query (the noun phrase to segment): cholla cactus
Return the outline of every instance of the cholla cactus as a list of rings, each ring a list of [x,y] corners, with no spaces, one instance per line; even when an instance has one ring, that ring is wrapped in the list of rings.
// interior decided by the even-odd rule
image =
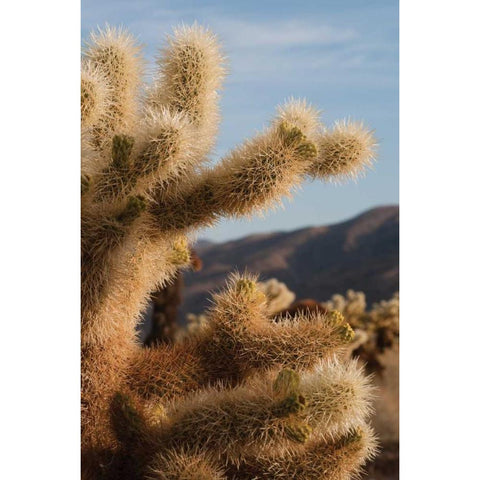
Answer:
[[[225,72],[225,61],[213,33],[197,25],[177,29],[158,60],[157,80],[148,88],[141,84],[143,61],[135,40],[126,31],[108,27],[92,35],[83,53],[81,86],[82,138],[82,478],[181,478],[272,478],[306,478],[341,479],[353,474],[375,449],[375,441],[366,423],[370,394],[368,383],[355,364],[342,365],[334,358],[352,340],[352,330],[340,316],[316,314],[285,319],[277,324],[269,319],[264,296],[253,277],[233,276],[225,291],[216,295],[207,322],[193,337],[177,344],[141,348],[134,330],[151,292],[169,282],[179,270],[190,264],[188,238],[195,229],[213,224],[223,216],[249,215],[275,205],[306,178],[333,180],[356,174],[371,163],[375,147],[371,133],[356,123],[342,123],[330,131],[319,123],[318,112],[304,101],[291,101],[283,106],[265,130],[235,149],[215,166],[204,165],[215,140],[219,120],[218,95]]]
[[[274,278],[272,278],[264,282],[257,282],[258,289],[265,295],[266,309],[268,315],[273,316],[277,313],[287,308],[295,300],[295,294],[289,290],[285,283],[281,282]],[[176,336],[178,340],[180,340],[198,331],[208,320],[207,313],[196,314],[190,313],[186,316],[187,324],[183,329],[179,329]]]
[[[365,293],[348,290],[345,297],[336,293],[325,305],[330,309],[334,309],[342,313],[348,322],[355,330],[355,338],[348,350],[358,355],[366,361],[370,368],[379,370],[383,368],[379,356],[385,349],[393,346],[398,342],[399,334],[399,293],[395,293],[391,299],[375,303],[368,311]]]
[[[361,319],[365,314],[367,306],[366,295],[362,292],[356,292],[353,290],[349,289],[344,296],[340,294],[334,294],[328,302],[326,302],[326,305],[329,310],[335,310],[341,312],[346,317],[353,328],[360,328],[365,325]]]
[[[264,282],[259,282],[258,285],[265,295],[267,302],[267,308],[270,315],[273,315],[290,306],[295,299],[295,294],[289,290],[285,283],[281,282],[274,278],[272,278]]]

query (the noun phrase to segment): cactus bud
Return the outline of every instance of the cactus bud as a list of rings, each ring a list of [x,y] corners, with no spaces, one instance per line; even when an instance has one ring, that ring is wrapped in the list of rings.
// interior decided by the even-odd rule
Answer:
[[[345,321],[345,316],[344,318],[343,314],[336,310],[332,310],[334,311],[329,311],[327,314],[327,320],[333,324],[334,325],[339,326],[343,325]]]
[[[356,427],[349,431],[342,440],[343,440],[344,445],[347,445],[355,443],[360,441],[363,437],[363,432],[361,428],[360,427]]]
[[[252,298],[257,291],[257,286],[255,281],[248,278],[241,277],[237,280],[235,288],[237,293],[248,298]]]
[[[304,423],[297,422],[293,422],[285,427],[285,432],[288,438],[296,442],[301,443],[305,443],[309,437],[312,432],[312,428],[308,424]]]
[[[291,146],[298,155],[306,159],[314,158],[317,154],[317,148],[312,142],[307,140],[306,137],[299,127],[292,125],[285,121],[282,121],[279,125],[278,129],[279,133],[286,145]]]
[[[190,263],[190,251],[186,237],[181,237],[174,241],[172,250],[172,254],[170,260],[175,265],[186,265]]]
[[[146,206],[145,199],[141,196],[132,196],[128,198],[127,204],[123,212],[119,214],[116,218],[119,222],[125,225],[130,225],[133,221],[139,217],[141,213],[145,210]]]
[[[300,382],[300,378],[297,372],[290,369],[283,369],[278,375],[274,382],[273,387],[274,392],[280,395],[286,395],[290,393],[298,390]]]
[[[133,147],[134,141],[132,137],[125,135],[114,135],[112,143],[112,165],[115,169],[120,170],[126,168],[128,165],[128,161]]]
[[[288,416],[292,414],[298,413],[305,409],[306,405],[306,400],[304,396],[296,392],[292,392],[276,406],[275,410],[275,414],[279,417],[284,417]]]
[[[354,331],[348,323],[346,323],[339,328],[339,332],[341,336],[345,341],[345,342],[349,343],[353,340],[355,336],[355,332]]]

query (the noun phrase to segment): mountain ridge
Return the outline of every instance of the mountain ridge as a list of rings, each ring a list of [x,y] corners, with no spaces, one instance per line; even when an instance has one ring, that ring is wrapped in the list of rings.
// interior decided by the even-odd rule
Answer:
[[[398,288],[399,207],[390,205],[370,209],[351,219],[329,225],[305,227],[297,230],[255,234],[221,243],[203,242],[196,249],[203,262],[203,269],[199,272],[186,272],[185,277],[185,301],[182,308],[182,314],[190,312],[197,313],[203,311],[208,304],[210,292],[222,286],[229,272],[246,270],[259,274],[261,280],[274,277],[283,282],[297,295],[297,299],[310,298],[320,301],[327,300],[333,293],[344,293],[348,288],[365,291],[369,303],[390,297]]]

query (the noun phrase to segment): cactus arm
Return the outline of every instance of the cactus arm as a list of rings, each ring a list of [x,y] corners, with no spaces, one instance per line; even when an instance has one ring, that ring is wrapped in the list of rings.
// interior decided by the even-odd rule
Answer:
[[[157,61],[157,80],[147,95],[146,104],[149,109],[156,111],[164,109],[185,115],[191,122],[196,140],[195,163],[203,161],[215,142],[220,117],[219,110],[219,95],[225,75],[225,60],[216,37],[210,30],[195,24],[191,26],[183,26],[175,29],[173,36],[169,36],[167,45],[160,54]]]
[[[123,130],[124,132],[132,128],[137,115],[137,96],[143,70],[144,61],[141,55],[139,46],[133,37],[122,28],[113,28],[108,26],[104,29],[92,34],[83,52],[84,58],[103,72],[109,85],[109,105],[107,110],[94,125],[93,142],[96,148],[101,149],[110,143],[113,135]]]
[[[323,480],[345,480],[351,478],[355,478],[362,473],[362,466],[376,455],[377,447],[377,441],[370,427],[362,425],[351,430],[339,438],[326,440],[315,438],[308,442],[305,448],[293,456],[281,457],[262,457],[258,456],[247,459],[238,469],[232,468],[232,475],[239,480],[249,480],[253,478],[263,480],[274,478],[280,480],[289,480],[293,478],[297,480],[309,480],[316,478]]]
[[[218,166],[204,172],[191,188],[187,188],[171,198],[163,198],[159,194],[156,202],[149,207],[156,228],[169,231],[184,230],[213,224],[220,216],[236,216],[249,215],[275,204],[284,196],[289,195],[292,188],[300,183],[316,153],[316,147],[298,128],[284,123],[277,126],[272,126],[263,133],[234,150],[222,160]]]
[[[300,317],[276,323],[269,318],[264,294],[258,287],[255,277],[237,274],[231,276],[226,288],[215,296],[208,323],[193,337],[172,346],[164,345],[138,351],[132,361],[129,376],[129,387],[138,394],[149,401],[164,401],[193,392],[220,381],[227,385],[234,385],[246,379],[249,375],[283,367],[309,369],[316,365],[320,359],[331,359],[349,344],[352,335],[345,335],[350,331],[340,315],[334,320],[329,316],[320,315]]]

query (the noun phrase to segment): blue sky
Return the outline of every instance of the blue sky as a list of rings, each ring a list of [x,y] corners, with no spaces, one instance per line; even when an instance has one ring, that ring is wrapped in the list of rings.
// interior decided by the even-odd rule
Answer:
[[[209,27],[218,34],[229,61],[229,69],[221,104],[223,117],[218,141],[212,160],[218,159],[230,149],[262,128],[272,116],[276,106],[289,97],[305,97],[323,111],[322,120],[328,125],[337,119],[348,117],[361,120],[375,130],[379,145],[379,158],[374,170],[355,183],[338,186],[313,182],[304,184],[293,200],[284,202],[285,208],[251,220],[225,220],[215,227],[200,233],[200,237],[221,241],[259,232],[286,230],[341,221],[375,206],[398,203],[398,0],[227,1],[223,0],[198,1],[170,0],[82,0],[82,38],[87,38],[89,31],[106,23],[125,26],[145,45],[144,52],[152,70],[157,48],[163,44],[166,32],[170,34],[174,25],[196,21]]]

